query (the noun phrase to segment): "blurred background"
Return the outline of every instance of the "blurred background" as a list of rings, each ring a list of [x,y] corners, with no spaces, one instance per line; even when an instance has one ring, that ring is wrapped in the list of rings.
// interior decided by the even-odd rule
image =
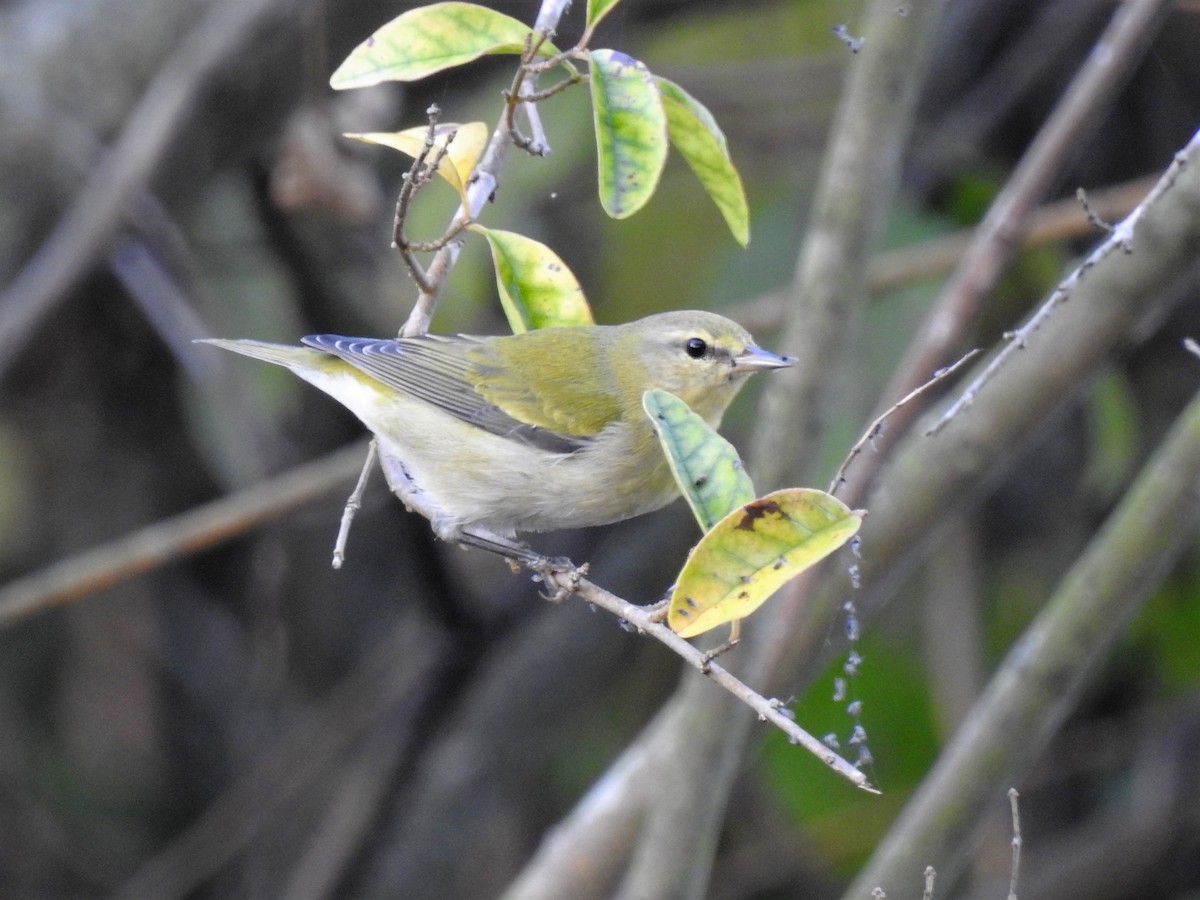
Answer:
[[[363,430],[347,411],[287,373],[189,342],[206,335],[288,341],[316,332],[389,336],[403,321],[417,292],[388,243],[404,158],[338,136],[419,126],[432,102],[452,121],[496,121],[514,60],[494,57],[415,84],[332,93],[327,77],[358,41],[411,4],[362,0],[3,0],[0,8],[0,546],[0,897],[488,897],[502,894],[543,838],[660,708],[682,677],[677,658],[575,599],[550,604],[500,560],[440,543],[374,479],[355,523],[342,570],[328,564],[343,504],[355,478]],[[1031,437],[984,498],[957,511],[961,525],[863,635],[858,679],[881,798],[860,794],[767,728],[758,731],[731,795],[708,897],[833,897],[869,855],[984,683],[1196,388],[1196,361],[1179,352],[1181,337],[1197,333],[1196,272],[1180,273],[1178,302],[1128,343],[1057,418]],[[722,310],[777,351],[783,291],[793,276],[823,152],[847,72],[859,59],[832,29],[862,30],[865,5],[831,0],[624,0],[592,43],[629,52],[706,103],[724,129],[752,205],[752,244],[739,249],[689,169],[675,156],[650,207],[625,222],[607,221],[597,203],[589,97],[580,87],[543,104],[550,157],[513,156],[483,221],[548,242],[574,270],[602,323],[680,307]],[[1200,562],[1192,539],[1023,786],[1027,874],[1040,897],[1200,897]],[[1114,13],[1114,3],[1073,0],[961,0],[944,12],[879,256],[869,305],[842,366],[820,487],[864,425],[949,268],[937,256],[947,237],[978,221]],[[1134,186],[1116,204],[1136,202],[1200,122],[1200,4],[1178,0],[1096,127],[1073,148],[1046,201]],[[23,606],[47,568],[314,460],[325,460],[308,494],[275,513],[242,509],[217,539],[135,576]],[[660,597],[698,534],[687,510],[681,505],[612,528],[535,537],[537,549],[588,561],[599,584],[638,604]],[[963,343],[991,347],[1103,236],[1076,207],[1070,225],[1022,249]],[[449,282],[433,331],[503,332],[486,246],[471,240]],[[997,797],[995,826],[971,857],[956,897],[1008,881],[1007,801]],[[834,670],[794,687],[797,719],[813,734],[847,730],[845,707],[831,699]],[[437,184],[420,196],[409,234],[433,238],[453,214],[454,193]],[[724,432],[739,444],[756,421],[757,384],[732,409]],[[953,629],[932,598],[947,581],[971,585]],[[515,0],[487,4],[529,22],[538,4]],[[559,46],[579,36],[582,7],[564,20]]]

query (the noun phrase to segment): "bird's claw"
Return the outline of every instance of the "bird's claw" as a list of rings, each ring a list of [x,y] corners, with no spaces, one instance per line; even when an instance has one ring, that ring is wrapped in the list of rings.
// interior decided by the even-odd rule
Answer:
[[[702,674],[708,674],[710,671],[711,663],[719,656],[731,650],[738,645],[739,640],[735,638],[724,642],[716,647],[709,650],[704,653],[699,667]]]

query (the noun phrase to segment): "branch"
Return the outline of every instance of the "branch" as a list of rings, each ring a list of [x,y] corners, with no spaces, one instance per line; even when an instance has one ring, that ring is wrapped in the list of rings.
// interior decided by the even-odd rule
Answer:
[[[451,228],[455,221],[475,221],[484,205],[495,193],[508,151],[513,144],[513,134],[508,125],[509,114],[507,103],[489,143],[474,171],[467,192],[468,203],[465,208],[460,205],[451,221]],[[426,270],[428,285],[423,287],[411,313],[400,332],[401,336],[412,336],[426,333],[432,320],[440,294],[461,253],[464,241],[457,239],[451,241],[436,253]],[[543,0],[534,27],[538,33],[549,34],[555,31],[561,18],[569,4],[563,0]],[[535,93],[536,75],[526,71],[521,80],[522,94]],[[533,117],[532,104],[525,104],[526,111]]]
[[[879,254],[872,259],[868,271],[868,289],[875,294],[885,293],[923,279],[941,276],[955,269],[981,238],[982,225]],[[1093,227],[1087,216],[1082,214],[1079,201],[1072,197],[1045,204],[1032,211],[1015,249],[1028,249],[1090,234]],[[1124,217],[1143,199],[1156,181],[1156,177],[1150,176],[1089,192],[1088,201],[1095,213],[1110,221]]]
[[[953,271],[970,247],[979,229],[975,226],[876,254],[868,262],[866,290],[874,296],[885,294],[926,279],[933,279]],[[1068,198],[1043,205],[1031,214],[1026,231],[1019,243],[1021,249],[1034,248],[1090,234],[1093,228],[1076,198]],[[1123,218],[1142,200],[1157,181],[1157,177],[1149,176],[1088,192],[1088,202],[1095,214],[1109,221]],[[782,290],[775,290],[734,306],[731,316],[755,334],[779,328],[789,301]]]
[[[942,3],[915,4],[907,17],[897,16],[895,3],[876,2],[864,52],[855,58],[850,87],[840,104],[835,136],[827,156],[802,259],[798,262],[783,345],[805,354],[800,371],[782,374],[768,385],[760,412],[751,467],[760,483],[781,483],[783,462],[808,455],[822,424],[825,392],[833,390],[828,359],[837,355],[857,304],[864,300],[863,280],[867,257],[879,234],[885,205],[897,184],[899,159],[893,148],[905,145],[912,108]],[[632,763],[603,780],[604,793],[622,792],[634,801],[605,817],[572,816],[570,839],[582,844],[595,841],[607,847],[634,822],[645,819],[624,887],[625,896],[657,897],[704,892],[725,804],[741,762],[749,730],[739,717],[721,723],[717,736],[704,731],[727,709],[711,691],[691,690],[697,679],[684,679],[673,703],[681,710],[670,726],[656,724],[643,732],[623,757]],[[569,839],[564,832],[532,858],[516,884],[549,885],[558,874],[557,890],[540,896],[572,896],[579,878],[555,851]],[[660,801],[647,809],[651,796],[621,790],[629,782],[661,784],[682,767],[705,773],[703,788],[654,795]],[[754,617],[739,651],[760,672],[764,634]],[[762,617],[779,632],[777,608]],[[793,428],[797,408],[806,410],[807,421]],[[686,759],[670,753],[688,742]],[[580,805],[602,799],[589,796]]]
[[[538,569],[547,585],[562,594],[576,594],[589,603],[610,612],[634,626],[640,633],[653,637],[756,712],[761,720],[769,721],[784,732],[792,743],[803,747],[852,784],[871,793],[879,792],[869,784],[864,774],[798,726],[791,716],[781,711],[785,708],[781,700],[764,698],[723,668],[712,661],[709,655],[697,649],[655,618],[651,609],[630,603],[583,578],[581,569],[548,563]]]
[[[434,178],[438,168],[456,134],[452,131],[440,147],[435,144],[440,108],[434,103],[427,108],[428,126],[424,143],[421,152],[417,154],[403,178],[403,183],[398,196],[393,223],[392,246],[400,253],[412,279],[422,293],[430,293],[437,288],[429,281],[423,268],[415,257],[414,252],[428,249],[432,252],[443,248],[463,227],[461,220],[454,219],[442,238],[432,247],[423,246],[409,240],[406,234],[406,225],[412,201],[419,192]]]
[[[352,478],[363,451],[358,445],[164,522],[149,526],[111,543],[61,561],[0,589],[0,628],[51,606],[67,603],[245,532],[329,491]],[[549,588],[557,592],[578,594],[589,603],[609,611],[659,641],[753,709],[761,718],[781,728],[793,743],[800,744],[856,786],[874,792],[863,774],[797,725],[778,700],[762,697],[661,623],[645,608],[629,603],[581,577],[581,570],[569,564],[556,565],[545,559],[537,568]]]
[[[941,430],[954,417],[974,403],[980,391],[1010,359],[1015,352],[1025,349],[1032,334],[1042,328],[1058,307],[1064,303],[1092,269],[1120,248],[1126,254],[1132,254],[1135,231],[1144,214],[1173,186],[1180,173],[1200,148],[1200,131],[1196,131],[1186,148],[1176,154],[1170,166],[1144,200],[1112,230],[1107,240],[1101,243],[1056,289],[1023,326],[1007,335],[1008,343],[972,381],[959,397],[930,428],[927,434],[933,434]]]
[[[475,221],[486,203],[494,196],[499,184],[499,176],[514,140],[510,101],[506,100],[497,125],[487,147],[471,175],[467,189],[467,203],[457,208],[445,232],[449,236],[460,233],[467,223]],[[400,336],[417,336],[428,332],[441,293],[461,253],[464,243],[461,237],[451,237],[436,253],[424,272],[409,253],[405,257],[419,289],[419,295],[408,318],[400,330]],[[569,5],[568,0],[543,0],[535,24],[535,31],[543,36],[553,33]],[[335,542],[335,568],[340,565],[354,515],[353,496],[347,502]],[[393,490],[409,509],[422,507],[415,486],[388,478]],[[521,93],[535,93],[537,75],[524,68],[527,61],[523,55],[520,81]],[[540,125],[533,103],[523,105],[540,133]],[[373,465],[377,454],[370,451],[361,466],[364,472]],[[399,214],[393,230],[399,236],[403,227],[403,219]],[[406,202],[402,193],[397,210]],[[405,184],[407,190],[416,189],[412,184]]]
[[[363,450],[359,444],[172,518],[146,527],[104,545],[57,562],[0,588],[0,629],[55,605],[68,603],[214,545],[270,521],[325,494],[353,479],[359,468]]]
[[[1195,248],[1200,238],[1200,132],[1136,214],[1135,254],[1109,253],[1088,270],[1071,297],[999,370],[968,414],[956,416],[932,438],[914,428],[895,446],[865,503],[870,512],[860,533],[863,551],[859,566],[863,588],[855,600],[864,621],[878,614],[959,513],[997,479],[1034,434],[1068,406],[1115,349],[1128,341],[1148,321],[1155,321],[1186,296],[1178,289],[1184,274],[1196,270]],[[839,649],[827,641],[843,598],[841,590],[825,586],[803,597],[803,613],[787,623],[788,640],[779,644],[778,672],[783,673],[788,689],[813,677]],[[789,588],[773,604],[796,603]],[[778,690],[770,679],[760,679],[766,690]]]
[[[1070,160],[1102,120],[1102,113],[1112,105],[1121,87],[1140,60],[1172,4],[1166,0],[1143,0],[1117,5],[1111,22],[991,206],[949,281],[945,285],[883,396],[886,400],[906,393],[949,359],[968,324],[976,319],[981,305],[1020,246],[1035,207],[1065,163]],[[895,418],[892,435],[903,433],[920,410],[915,407]]]
[[[750,456],[756,480],[766,484],[811,483],[816,471],[787,471],[785,467],[799,458],[816,461],[840,360],[845,358],[846,337],[866,298],[866,266],[882,231],[885,213],[899,181],[901,157],[896,148],[905,146],[912,123],[912,112],[942,6],[936,3],[914,5],[906,17],[897,16],[895,5],[878,0],[873,5],[864,49],[855,59],[836,117],[813,203],[813,210],[786,304],[787,316],[780,342],[796,359],[795,365],[765,386],[758,430]]]
[[[946,379],[979,353],[979,349],[973,349],[952,364],[936,372],[926,381],[898,400],[869,424],[861,438],[853,445],[831,480],[827,493],[834,494],[845,484],[847,469],[869,443],[874,447],[874,442],[884,431],[883,427],[887,419],[934,385]]]
[[[126,206],[145,188],[171,143],[198,105],[204,88],[243,47],[259,38],[262,30],[271,20],[291,15],[300,0],[218,0],[197,27],[191,29],[152,80],[107,155],[103,156],[74,202],[17,277],[0,296],[0,377],[6,372],[40,321],[51,312],[99,255],[120,226]]]
[[[933,864],[941,876],[952,881],[970,856],[967,848],[976,827],[987,820],[983,810],[1012,783],[1020,778],[1065,720],[1133,617],[1200,526],[1200,506],[1194,500],[1200,488],[1200,399],[1198,395],[1177,419],[1175,425],[1114,512],[1001,665],[979,701],[876,852],[844,896],[850,898],[864,897],[873,885],[901,885],[915,860]]]

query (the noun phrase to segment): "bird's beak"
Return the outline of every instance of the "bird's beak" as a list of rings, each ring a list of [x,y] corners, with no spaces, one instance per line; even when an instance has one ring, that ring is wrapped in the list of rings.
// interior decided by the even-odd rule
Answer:
[[[780,356],[751,344],[746,347],[743,353],[733,359],[733,366],[735,373],[746,373],[792,366],[795,361],[794,357]]]

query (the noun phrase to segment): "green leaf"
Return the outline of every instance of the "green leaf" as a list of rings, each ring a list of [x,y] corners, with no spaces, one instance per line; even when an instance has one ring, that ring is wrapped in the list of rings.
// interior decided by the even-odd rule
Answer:
[[[586,15],[586,27],[593,28],[620,0],[588,0]]]
[[[849,510],[839,499],[816,489],[794,488],[778,491],[745,504],[721,520],[693,548],[677,580],[669,603],[668,624],[679,636],[689,638],[751,614],[781,586],[846,543],[859,529],[862,513]]]
[[[547,246],[520,234],[473,225],[470,229],[486,237],[491,247],[498,289],[506,316],[514,333],[557,325],[589,325],[594,323],[590,308],[579,284],[566,264]]]
[[[663,99],[671,143],[690,166],[718,208],[736,240],[745,247],[749,240],[749,210],[742,182],[729,154],[724,134],[707,108],[675,83],[663,78],[655,78]]]
[[[666,119],[662,98],[653,76],[642,63],[618,51],[601,49],[590,52],[590,77],[592,90],[594,122],[597,140],[600,200],[606,212],[616,219],[628,217],[644,206],[656,188],[669,148]]]
[[[338,90],[369,86],[386,81],[413,81],[443,70],[470,62],[486,54],[524,52],[525,42],[533,33],[530,27],[511,17],[479,5],[462,2],[444,2],[416,8],[402,14],[383,26],[352,51],[331,77],[331,86]],[[539,55],[547,56],[558,52],[548,41],[539,47]]]
[[[701,529],[706,532],[733,509],[754,500],[755,494],[752,483],[735,448],[712,428],[682,400],[667,391],[653,389],[643,393],[642,404],[655,429],[677,483],[696,517]]]
[[[467,204],[466,188],[469,176],[486,146],[489,135],[487,124],[480,122],[462,124],[441,122],[435,127],[434,142],[436,146],[445,148],[450,133],[455,135],[438,164],[437,173],[457,190],[465,208]],[[386,146],[415,158],[423,152],[429,130],[428,126],[420,126],[399,132],[389,133],[345,133],[345,137],[368,143]]]

